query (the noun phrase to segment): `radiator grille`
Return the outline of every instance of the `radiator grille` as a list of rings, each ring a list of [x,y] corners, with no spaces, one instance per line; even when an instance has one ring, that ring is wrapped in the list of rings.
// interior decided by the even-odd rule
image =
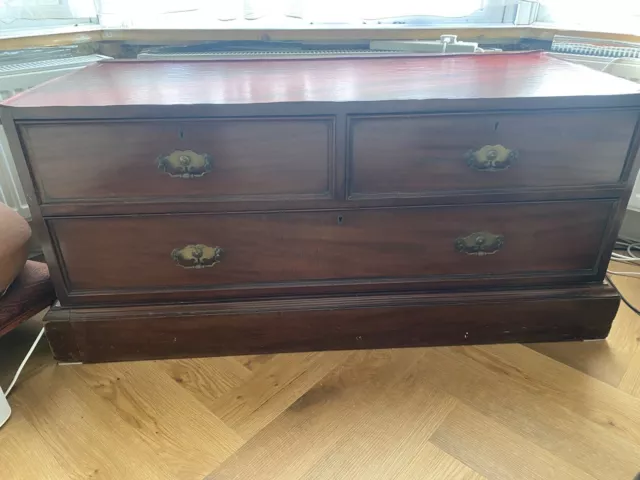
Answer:
[[[15,165],[9,149],[7,140],[4,129],[0,125],[0,201],[11,207],[23,216],[29,218],[29,213],[28,206],[16,172]]]
[[[267,59],[280,58],[335,57],[368,56],[380,56],[386,52],[367,50],[350,50],[346,49],[326,50],[284,50],[262,51],[258,50],[250,51],[202,51],[198,52],[178,51],[161,48],[142,52],[138,55],[138,59],[175,60],[204,60],[227,59],[240,59],[263,58]]]

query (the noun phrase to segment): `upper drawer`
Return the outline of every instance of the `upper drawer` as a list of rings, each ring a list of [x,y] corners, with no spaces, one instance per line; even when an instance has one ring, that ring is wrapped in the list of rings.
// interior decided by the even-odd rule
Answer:
[[[616,203],[611,200],[469,205],[465,206],[366,209],[339,211],[285,212],[229,214],[147,215],[117,217],[79,217],[50,219],[48,224],[58,248],[68,289],[72,294],[95,295],[107,301],[117,301],[119,296],[168,301],[172,293],[182,300],[223,296],[263,295],[274,292],[287,294],[317,288],[325,292],[356,288],[360,290],[404,288],[410,284],[434,282],[441,289],[444,282],[483,282],[503,287],[506,279],[514,283],[536,279],[544,283],[554,276],[565,276],[574,280],[595,275],[602,239]]]
[[[563,113],[424,115],[351,117],[350,122],[350,168],[349,193],[352,198],[364,197],[441,195],[447,192],[490,190],[519,190],[523,188],[579,186],[616,183],[620,180],[638,115],[631,111],[586,112]]]
[[[43,203],[82,201],[144,200],[182,197],[217,201],[276,199],[317,199],[330,197],[333,162],[333,118],[303,118],[216,119],[181,121],[163,121],[83,122],[21,125],[20,129],[29,162]]]

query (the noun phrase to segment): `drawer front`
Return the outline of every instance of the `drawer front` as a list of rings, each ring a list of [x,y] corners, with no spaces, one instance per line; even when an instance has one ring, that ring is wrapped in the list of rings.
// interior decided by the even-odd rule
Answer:
[[[484,205],[287,213],[65,218],[49,220],[48,225],[57,243],[69,292],[134,292],[185,289],[183,297],[188,299],[192,290],[210,290],[213,295],[229,295],[231,290],[242,290],[241,295],[250,295],[252,289],[278,289],[359,284],[372,284],[478,278],[497,283],[505,277],[536,276],[564,273],[579,275],[593,274],[607,221],[616,201],[599,201]]]
[[[435,195],[456,191],[515,190],[526,188],[613,184],[619,182],[638,116],[638,112],[607,112],[535,114],[505,114],[418,116],[354,117],[350,119],[349,192],[351,198]]]
[[[333,167],[333,122],[332,118],[290,119],[271,118],[256,120],[228,120],[125,122],[21,125],[20,132],[26,147],[26,154],[36,180],[42,201],[46,203],[80,201],[147,200],[152,199],[203,198],[222,201],[236,200],[330,198],[331,174]]]

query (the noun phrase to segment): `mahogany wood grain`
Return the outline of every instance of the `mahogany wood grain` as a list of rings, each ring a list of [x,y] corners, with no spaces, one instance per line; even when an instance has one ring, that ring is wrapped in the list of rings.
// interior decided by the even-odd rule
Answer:
[[[354,198],[371,197],[441,194],[447,192],[490,190],[515,190],[525,187],[563,187],[581,185],[614,184],[620,181],[639,112],[627,111],[575,112],[556,113],[453,115],[420,115],[412,116],[352,117],[350,121],[350,195]],[[467,153],[485,146],[501,145],[518,153],[518,157],[506,170],[482,171],[470,167],[467,162]]]
[[[320,349],[599,338],[606,335],[618,303],[616,292],[600,284],[638,171],[640,86],[539,53],[323,60],[101,63],[23,93],[3,103],[2,119],[61,304],[47,316],[47,335],[58,357],[70,360],[94,361],[172,356]],[[174,149],[194,149],[214,155],[213,171],[194,182],[155,171],[155,158]],[[518,149],[522,158],[503,172],[469,172],[457,159],[478,142]],[[222,262],[211,268],[184,270],[170,257],[173,249],[197,242],[225,248]],[[454,240],[479,230],[504,235],[504,246],[495,254],[477,257],[455,251]]]
[[[448,207],[290,213],[64,218],[49,221],[50,228],[59,244],[60,257],[64,262],[68,291],[113,291],[178,290],[183,298],[193,298],[189,288],[211,290],[211,295],[230,295],[225,290],[243,289],[242,295],[255,295],[251,288],[275,288],[329,285],[334,282],[365,284],[418,279],[434,281],[455,278],[484,277],[497,283],[505,276],[544,275],[561,272],[575,275],[594,274],[602,239],[615,202],[604,201],[478,205]],[[171,251],[192,244],[203,244],[224,249],[221,262],[209,268],[187,269],[177,265],[171,257]],[[479,256],[455,251],[456,238],[483,231],[504,236],[504,246],[494,254]],[[152,298],[165,298],[159,291]]]
[[[189,62],[181,61],[147,62],[141,61],[101,62],[13,97],[3,104],[13,107],[97,107],[121,105],[187,105],[208,104],[223,105],[308,102],[368,102],[431,99],[445,99],[565,97],[638,94],[640,86],[613,76],[560,60],[540,52],[446,56],[316,60],[272,60]]]
[[[47,334],[71,327],[73,340],[56,335],[49,337],[54,355],[58,360],[92,362],[195,356],[252,354],[269,352],[427,346],[532,341],[537,342],[605,338],[619,306],[619,298],[611,286],[596,285],[592,286],[491,292],[465,292],[428,294],[343,297],[192,305],[165,305],[102,309],[98,308],[74,309],[55,308],[44,318]]]
[[[300,198],[329,198],[331,189],[334,151],[333,119],[285,118],[264,118],[257,120],[223,119],[200,121],[188,120],[178,121],[51,123],[25,125],[20,131],[42,202],[100,201],[128,201],[170,197],[175,201],[184,198],[200,198],[214,201],[285,198],[289,200]],[[198,178],[174,178],[158,168],[157,158],[177,150],[188,150],[211,156],[212,170]]]

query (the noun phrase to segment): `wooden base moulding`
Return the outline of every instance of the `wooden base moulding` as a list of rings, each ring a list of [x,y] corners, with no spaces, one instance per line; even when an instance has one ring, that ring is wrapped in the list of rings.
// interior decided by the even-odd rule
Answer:
[[[305,298],[181,305],[177,304],[99,308],[53,308],[45,318],[46,333],[56,359],[67,362],[95,362],[195,356],[233,355],[299,351],[429,346],[515,342],[542,342],[606,338],[619,305],[619,295],[608,284],[571,287],[502,291],[396,294],[368,296]]]

